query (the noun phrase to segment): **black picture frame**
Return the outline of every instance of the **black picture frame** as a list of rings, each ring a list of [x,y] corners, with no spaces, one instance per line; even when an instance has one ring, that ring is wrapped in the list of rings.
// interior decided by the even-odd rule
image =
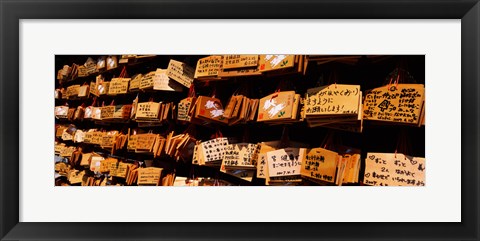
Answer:
[[[479,173],[478,155],[479,67],[480,5],[477,0],[456,1],[452,0],[360,0],[356,1],[342,0],[314,0],[310,1],[276,0],[262,0],[258,1],[242,0],[227,1],[213,0],[173,0],[113,1],[101,0],[97,1],[19,0],[0,0],[1,29],[0,62],[1,79],[0,84],[1,97],[0,118],[0,178],[1,217],[0,234],[1,240],[179,240],[361,240],[479,240]],[[19,222],[19,90],[19,58],[19,19],[91,19],[157,19],[161,18],[182,19],[234,19],[238,18],[257,19],[271,18],[306,19],[461,19],[461,72],[462,104],[461,126],[462,191],[461,210],[462,222],[458,223],[185,223],[31,223]]]

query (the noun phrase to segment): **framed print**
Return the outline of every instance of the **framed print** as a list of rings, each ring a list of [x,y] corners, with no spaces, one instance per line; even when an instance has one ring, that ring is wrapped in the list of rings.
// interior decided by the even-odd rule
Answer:
[[[0,240],[197,240],[201,239],[276,240],[478,240],[478,181],[479,23],[480,7],[478,0],[456,1],[427,0],[423,1],[280,1],[107,1],[19,1],[0,0],[1,22],[0,195]],[[159,165],[158,159],[169,160]]]

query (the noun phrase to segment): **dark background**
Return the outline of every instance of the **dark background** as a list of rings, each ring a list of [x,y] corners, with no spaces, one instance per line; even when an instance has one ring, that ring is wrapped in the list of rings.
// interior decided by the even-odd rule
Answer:
[[[425,84],[425,55],[368,56],[360,56],[354,63],[345,63],[337,61],[319,65],[312,61],[308,63],[306,75],[296,74],[273,76],[260,76],[240,77],[219,81],[194,81],[196,94],[211,96],[214,92],[216,97],[221,99],[225,107],[233,92],[239,90],[249,98],[262,98],[280,88],[282,91],[293,90],[303,95],[307,89],[326,84],[359,84],[364,95],[366,91],[387,84],[394,70],[400,70],[402,74],[401,82]],[[336,142],[362,150],[362,166],[359,179],[363,180],[364,160],[367,152],[380,152],[393,153],[397,149],[400,135],[406,134],[409,146],[407,150],[399,150],[399,153],[420,157],[425,157],[425,127],[416,127],[397,125],[393,122],[382,126],[365,120],[362,134],[337,130],[333,131]],[[244,141],[253,143],[276,140],[281,138],[284,125],[272,126],[256,122],[251,122],[246,124],[231,126],[214,125],[210,126],[195,125],[196,138],[204,141],[209,139],[219,129],[224,136],[235,136]],[[201,166],[193,166],[187,161],[176,162],[168,157],[155,158],[154,165],[165,168],[167,172],[175,171],[177,176],[196,177],[206,176],[223,179],[238,185],[264,185],[263,179],[254,179],[252,183],[241,180],[222,173],[216,168]],[[146,61],[127,65],[127,72],[130,77],[138,73],[145,74],[158,68],[166,69],[170,59],[181,61],[195,68],[198,59],[207,56],[203,55],[159,55]],[[330,130],[322,127],[309,128],[305,123],[287,124],[289,140],[307,143],[312,147],[319,147]],[[188,89],[184,88],[184,92],[153,91],[139,92],[139,102],[146,101],[152,98],[156,101],[172,101],[176,103],[187,96]],[[55,73],[65,65],[82,64],[91,56],[95,61],[101,55],[55,55]],[[186,129],[187,125],[171,121],[161,126],[143,129],[165,134],[172,130],[176,133],[181,133]],[[115,98],[115,104],[131,104],[137,93],[129,93],[125,95],[115,97],[103,95],[97,101],[104,102],[106,106]],[[95,80],[95,75],[79,78],[70,82],[59,84],[56,80],[56,88],[77,84],[89,83]],[[129,153],[125,152],[119,154],[131,159],[142,160],[152,160],[152,155]],[[102,73],[107,81],[120,74],[124,65],[120,64],[116,69]],[[85,129],[97,127],[92,121],[74,122],[78,128]],[[103,128],[119,130],[126,126],[137,127],[137,123],[133,122],[128,124],[112,124]],[[67,100],[72,108],[82,104],[91,105],[91,97],[87,100]],[[66,100],[56,100],[56,105],[64,104]],[[84,143],[84,147],[88,150],[93,147]],[[57,123],[70,123],[67,121],[57,121]],[[73,145],[73,141],[67,144]],[[94,148],[95,151],[102,151]]]

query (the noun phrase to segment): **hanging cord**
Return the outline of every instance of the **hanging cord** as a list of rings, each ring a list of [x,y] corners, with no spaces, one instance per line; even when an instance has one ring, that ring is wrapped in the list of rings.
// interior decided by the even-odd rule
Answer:
[[[200,87],[200,91],[196,93],[198,97],[198,95],[209,96],[209,95],[211,96],[213,91],[211,91],[211,87],[212,88],[210,84],[210,80],[204,80],[206,81],[196,82],[197,83],[198,83],[197,87]]]
[[[332,139],[333,139],[332,142],[332,149],[329,150],[333,150],[338,151],[339,148],[342,147],[343,147],[343,142],[341,136],[342,135],[333,135],[333,134],[335,132],[332,131],[332,136],[333,136]]]
[[[121,129],[119,133],[119,134],[123,134],[128,136],[129,132],[130,132],[130,128],[128,128],[128,127],[124,125]]]
[[[222,138],[223,136],[222,131],[221,133],[220,129],[217,128],[215,133],[211,135],[210,139]]]
[[[126,66],[123,66],[122,70],[119,76],[119,78],[127,78],[128,75],[126,70]]]
[[[219,179],[215,178],[214,181],[213,186],[220,186],[220,184]]]
[[[215,176],[213,184],[213,186],[220,186],[220,181],[219,183],[220,175],[220,174],[218,170],[216,170]]]
[[[388,74],[384,83],[384,86],[385,84],[389,90],[392,85],[394,85],[397,89],[398,85],[398,84],[411,83],[417,83],[414,77],[405,69],[400,67],[396,67],[393,71]]]
[[[324,73],[321,73],[316,82],[314,87],[320,87],[326,85],[325,83],[326,81],[324,75]]]
[[[244,82],[246,89],[246,96],[250,98],[252,98],[254,95],[254,91],[252,91],[252,85],[251,81],[244,81]]]
[[[397,90],[398,86],[398,85],[400,77],[400,73],[398,72],[395,82],[395,87]]]
[[[337,88],[337,84],[338,72],[337,67],[334,67],[334,68],[330,74],[329,85],[333,84],[331,83],[333,82],[335,88]]]
[[[329,130],[323,141],[321,145],[323,149],[326,149],[333,150],[333,145],[334,131],[330,130]]]
[[[193,83],[190,85],[190,87],[188,93],[188,97],[196,97],[195,87]]]
[[[220,129],[217,129],[216,136],[216,138],[223,138],[224,137],[223,134]]]
[[[187,127],[183,133],[184,134],[188,134],[190,136],[195,136],[196,129],[194,124],[190,123]]]
[[[250,132],[248,127],[246,126],[248,125],[244,125],[243,130],[242,142],[244,143],[248,143],[248,142],[250,139]]]
[[[398,68],[395,68],[393,71],[388,74],[384,83],[384,85],[386,85],[389,90],[392,84],[392,82],[395,83],[395,81],[398,75]]]

